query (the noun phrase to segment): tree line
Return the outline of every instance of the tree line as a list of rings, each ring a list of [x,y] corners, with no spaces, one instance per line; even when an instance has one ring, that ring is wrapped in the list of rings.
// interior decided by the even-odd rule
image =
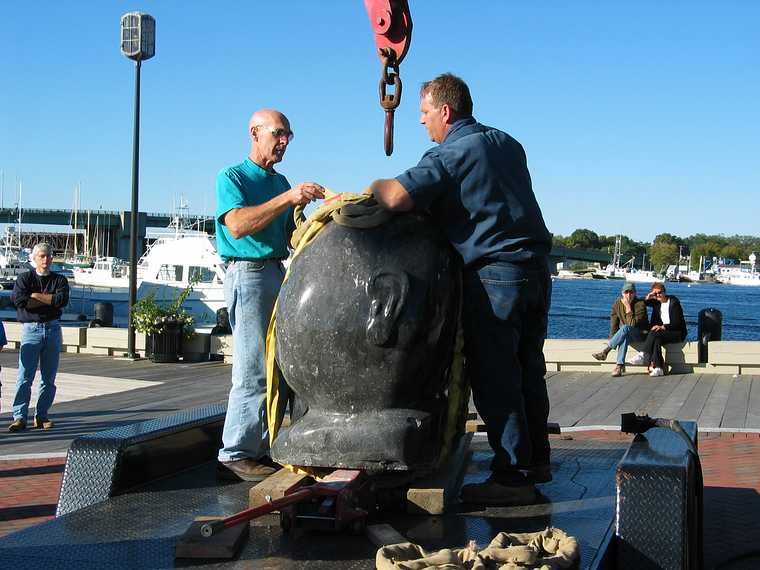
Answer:
[[[684,238],[668,233],[663,233],[656,236],[652,242],[640,242],[623,235],[621,241],[621,263],[625,263],[633,258],[633,267],[662,271],[670,265],[691,256],[691,269],[698,270],[701,255],[709,262],[713,257],[726,260],[746,260],[752,252],[760,253],[760,237],[735,235],[733,236],[711,235],[699,233]],[[560,246],[609,252],[611,258],[614,252],[616,235],[605,236],[588,229],[577,229],[568,236],[553,235],[554,246]]]

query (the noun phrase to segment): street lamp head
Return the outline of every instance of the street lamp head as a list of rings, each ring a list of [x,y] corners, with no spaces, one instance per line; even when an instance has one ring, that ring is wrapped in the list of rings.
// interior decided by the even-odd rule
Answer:
[[[151,16],[147,14],[139,12],[130,12],[125,14],[121,18],[121,52],[127,57],[136,61],[143,61],[149,59],[155,55],[155,19]]]

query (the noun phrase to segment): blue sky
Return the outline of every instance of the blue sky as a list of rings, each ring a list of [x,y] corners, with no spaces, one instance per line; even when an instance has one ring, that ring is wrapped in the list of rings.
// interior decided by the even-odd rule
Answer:
[[[132,2],[3,0],[0,4],[0,169],[4,174],[4,206],[15,203],[16,180],[23,181],[22,207],[71,207],[74,187],[80,180],[82,208],[130,209],[134,65],[119,52],[119,16],[140,9],[157,18],[157,57],[143,64],[140,210],[167,212],[182,194],[196,213],[214,213],[214,177],[222,167],[242,160],[248,152],[246,121],[254,109],[272,105],[289,115],[296,137],[279,169],[294,183],[312,179],[336,191],[362,191],[373,178],[394,176],[415,163],[431,144],[418,121],[418,85],[445,70],[461,75],[471,86],[477,119],[513,134],[526,148],[535,190],[550,230],[561,235],[583,226],[604,234],[622,233],[647,242],[663,231],[685,236],[696,232],[757,235],[760,134],[760,74],[758,70],[760,2],[586,1],[410,0],[414,28],[411,48],[400,70],[405,89],[396,117],[395,153],[388,159],[382,151],[382,115],[377,98],[379,67],[369,23],[362,0],[209,2],[186,0]]]

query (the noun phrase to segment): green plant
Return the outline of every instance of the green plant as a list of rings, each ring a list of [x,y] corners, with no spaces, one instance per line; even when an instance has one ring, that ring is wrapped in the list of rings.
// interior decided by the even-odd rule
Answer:
[[[183,336],[188,340],[194,333],[193,318],[182,306],[192,290],[192,284],[186,287],[168,306],[156,302],[155,298],[156,290],[152,291],[137,301],[132,308],[131,315],[132,324],[137,331],[148,334],[160,333],[171,327],[182,326]]]

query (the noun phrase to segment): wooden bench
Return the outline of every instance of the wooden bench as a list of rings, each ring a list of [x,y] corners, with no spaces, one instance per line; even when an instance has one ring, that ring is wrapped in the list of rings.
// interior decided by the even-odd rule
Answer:
[[[128,349],[128,329],[124,328],[108,327],[95,327],[88,329],[86,346],[81,349],[81,352],[91,354],[112,356],[125,354]],[[140,356],[145,356],[146,338],[146,334],[135,332],[135,350]]]
[[[583,371],[587,372],[612,371],[616,364],[615,358],[616,349],[612,350],[604,362],[596,361],[592,355],[603,347],[606,339],[546,339],[544,347],[544,354],[547,366],[547,371]],[[664,358],[673,373],[688,373],[704,366],[698,363],[697,346],[696,342],[671,343],[665,346]],[[643,343],[632,343],[626,356],[627,361],[631,359],[635,354],[634,350],[640,351]],[[626,365],[629,371],[645,371],[647,366],[638,366]]]
[[[69,327],[65,326],[61,328],[62,332],[62,352],[80,352],[81,348],[86,346],[88,329],[84,327]],[[8,348],[13,348],[17,349],[20,347],[22,330],[22,323],[14,322],[3,322],[8,342]]]

